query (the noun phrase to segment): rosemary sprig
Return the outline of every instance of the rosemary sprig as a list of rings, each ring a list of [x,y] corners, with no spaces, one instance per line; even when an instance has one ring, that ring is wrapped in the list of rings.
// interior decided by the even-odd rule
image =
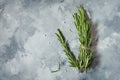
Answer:
[[[67,58],[68,56],[69,62],[70,63],[72,67],[77,67],[78,65],[76,58],[71,51],[69,47],[69,45],[65,38],[60,30],[61,29],[56,30],[58,31],[56,34],[60,43],[61,43],[62,46],[64,50],[64,53],[65,51]]]
[[[58,31],[56,34],[58,38],[58,39],[61,44],[63,48],[65,53],[69,60],[69,64],[70,63],[72,67],[74,67],[78,68],[79,72],[87,71],[87,69],[89,69],[91,65],[93,60],[92,55],[93,57],[91,48],[92,40],[91,29],[90,25],[91,27],[91,22],[84,8],[80,6],[78,8],[78,13],[74,13],[73,15],[74,21],[74,23],[78,32],[79,39],[80,43],[80,50],[78,58],[77,59],[71,51],[69,47],[68,43],[60,30],[61,29],[56,30]]]
[[[80,6],[78,8],[78,13],[74,13],[73,15],[74,21],[74,23],[78,32],[79,39],[81,46],[84,46],[84,48],[81,47],[80,52],[78,58],[79,64],[79,68],[80,72],[82,72],[86,70],[90,67],[91,64],[93,59],[92,58],[92,52],[91,47],[92,41],[92,37],[91,33],[92,35],[91,28],[91,22],[84,8]]]

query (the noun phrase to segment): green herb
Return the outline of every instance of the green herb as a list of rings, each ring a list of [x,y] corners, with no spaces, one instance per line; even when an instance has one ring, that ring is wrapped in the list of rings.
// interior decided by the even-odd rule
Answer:
[[[69,60],[69,64],[70,63],[72,67],[76,67],[79,71],[80,72],[87,71],[90,67],[93,61],[93,60],[92,56],[93,57],[91,48],[92,40],[91,26],[91,22],[84,8],[80,6],[78,8],[78,13],[75,13],[73,14],[74,22],[75,25],[78,33],[80,44],[80,49],[78,58],[76,58],[72,52],[69,47],[69,45],[67,41],[60,30],[61,29],[58,29],[56,34],[58,39],[61,44],[63,48],[65,53]]]
[[[51,73],[58,72],[60,69],[60,63],[59,61],[59,65],[57,70],[50,71],[53,72]]]

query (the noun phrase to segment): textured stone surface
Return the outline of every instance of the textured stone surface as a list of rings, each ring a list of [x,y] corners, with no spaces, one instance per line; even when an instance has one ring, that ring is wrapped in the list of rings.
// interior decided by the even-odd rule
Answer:
[[[118,0],[0,0],[0,80],[86,80],[119,80],[120,78],[120,69],[119,71],[120,65],[120,31],[120,1]],[[82,5],[86,8],[85,9],[89,11],[92,20],[94,24],[98,24],[97,25],[99,36],[97,51],[97,53],[99,56],[99,64],[93,69],[92,69],[87,73],[79,74],[76,69],[69,67],[69,65],[67,61],[67,59],[55,35],[57,28],[60,28],[63,32],[68,40],[70,44],[71,49],[77,54],[79,47],[78,38],[76,30],[73,21],[72,14],[77,11],[77,7],[80,3]],[[58,63],[60,62],[61,64],[61,70],[55,73],[51,73],[51,71],[57,69]]]

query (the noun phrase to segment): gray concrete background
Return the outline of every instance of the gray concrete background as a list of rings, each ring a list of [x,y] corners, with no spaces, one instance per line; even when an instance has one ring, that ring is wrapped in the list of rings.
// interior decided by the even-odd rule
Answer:
[[[0,80],[120,80],[120,54],[119,50],[120,50],[120,14],[120,1],[118,0],[0,0]],[[69,67],[69,65],[67,61],[67,59],[55,35],[57,28],[60,28],[63,32],[68,40],[70,44],[71,49],[77,54],[79,47],[78,38],[76,30],[73,21],[72,14],[77,11],[77,6],[80,5],[80,4],[84,6],[86,10],[90,13],[93,24],[97,24],[99,38],[97,50],[97,54],[99,55],[99,61],[100,59],[99,65],[98,65],[93,69],[91,69],[86,73],[79,74],[75,68]],[[59,61],[61,63],[61,67],[60,71],[55,73],[51,73],[51,71],[57,69]]]

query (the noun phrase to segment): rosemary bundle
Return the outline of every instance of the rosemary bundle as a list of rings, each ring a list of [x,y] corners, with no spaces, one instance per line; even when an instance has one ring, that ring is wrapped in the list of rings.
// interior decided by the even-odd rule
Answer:
[[[84,8],[80,6],[78,8],[78,12],[73,14],[74,22],[76,28],[78,33],[80,45],[80,49],[78,57],[75,57],[71,50],[70,51],[69,45],[67,41],[64,36],[60,30],[61,29],[58,29],[56,34],[58,39],[62,46],[64,50],[64,53],[65,51],[67,57],[68,57],[70,65],[73,67],[76,67],[80,73],[88,70],[90,67],[93,61],[93,56],[91,48],[92,42],[92,37],[91,26],[91,22]]]

